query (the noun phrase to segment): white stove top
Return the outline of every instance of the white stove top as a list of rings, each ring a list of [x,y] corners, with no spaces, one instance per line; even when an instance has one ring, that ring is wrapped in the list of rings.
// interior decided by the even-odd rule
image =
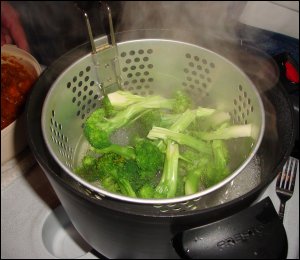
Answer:
[[[65,258],[92,259],[98,259],[102,257],[92,250],[83,240],[69,221],[46,177],[41,168],[39,167],[28,148],[17,158],[1,166],[1,258],[6,259],[20,258],[27,259],[46,258],[50,259]],[[284,220],[284,224],[288,238],[288,259],[299,259],[299,178],[297,176],[294,194],[291,199],[287,202]],[[276,180],[274,180],[258,200],[270,196],[275,208],[279,209],[279,200],[275,192],[275,184]]]

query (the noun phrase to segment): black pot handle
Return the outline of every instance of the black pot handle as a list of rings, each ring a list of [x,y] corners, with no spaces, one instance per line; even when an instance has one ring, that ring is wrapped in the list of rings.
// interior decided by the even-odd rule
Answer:
[[[295,140],[296,142],[293,156],[299,158],[299,148],[297,148],[299,141],[299,65],[295,59],[288,52],[284,52],[273,56],[273,58],[278,66],[280,74],[280,82],[284,87],[288,94],[289,98],[294,110],[295,133]]]
[[[269,197],[268,197],[251,207],[249,207],[238,213],[229,217],[213,223],[203,226],[183,231],[175,236],[173,240],[173,245],[180,257],[194,259],[217,259],[221,258],[230,259],[260,259],[264,258],[273,259],[284,259],[287,255],[287,236],[283,225],[279,219],[275,209]]]

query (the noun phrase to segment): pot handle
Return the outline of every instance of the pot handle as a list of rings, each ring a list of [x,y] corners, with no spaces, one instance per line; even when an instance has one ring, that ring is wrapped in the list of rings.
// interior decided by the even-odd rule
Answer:
[[[289,96],[289,98],[293,106],[294,111],[295,125],[295,133],[296,141],[299,141],[299,65],[295,59],[288,52],[284,52],[273,56],[273,58],[278,66],[280,74],[280,81],[283,85]]]
[[[233,259],[259,259],[263,258],[280,259],[286,258],[287,254],[287,236],[284,228],[269,197],[268,197],[253,206],[249,207],[238,213],[222,220],[203,226],[183,231],[175,236],[173,240],[173,245],[181,258],[202,259],[216,259],[220,258]]]

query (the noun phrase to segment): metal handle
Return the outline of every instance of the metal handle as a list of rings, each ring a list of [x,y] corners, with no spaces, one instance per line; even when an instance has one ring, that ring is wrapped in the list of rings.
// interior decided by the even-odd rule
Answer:
[[[118,56],[119,56],[118,52],[112,18],[111,11],[109,6],[106,1],[99,1],[100,7],[107,18],[108,23],[109,27],[109,31],[107,34],[108,43],[97,47],[94,38],[88,14],[83,5],[78,3],[77,6],[83,14],[86,23],[87,29],[92,51],[92,56],[97,79],[98,81],[98,85],[104,97],[107,92],[112,92],[118,89],[122,89],[122,82],[121,73]],[[103,51],[107,50],[108,55],[106,55],[106,58],[101,60],[100,57],[99,52]],[[101,65],[104,65],[107,73],[100,73],[101,69]]]

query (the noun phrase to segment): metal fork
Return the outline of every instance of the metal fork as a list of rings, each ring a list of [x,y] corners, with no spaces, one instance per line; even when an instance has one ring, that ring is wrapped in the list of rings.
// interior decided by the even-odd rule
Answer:
[[[278,175],[276,185],[276,193],[280,200],[279,217],[282,222],[283,222],[285,207],[286,202],[292,197],[294,189],[295,184],[296,176],[299,166],[299,162],[300,161],[295,158],[291,157],[289,157],[282,170]]]

